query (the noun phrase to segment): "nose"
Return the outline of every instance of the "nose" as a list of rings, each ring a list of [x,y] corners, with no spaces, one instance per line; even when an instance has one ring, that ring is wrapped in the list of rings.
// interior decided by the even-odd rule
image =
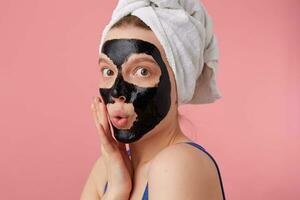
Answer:
[[[112,99],[116,102],[125,102],[126,101],[126,97],[124,96],[115,97],[111,96]]]
[[[124,80],[122,76],[123,75],[118,75],[118,77],[116,79],[111,91],[110,92],[111,99],[116,102],[121,102],[125,103],[130,97],[127,95],[129,91],[128,90],[128,85]]]

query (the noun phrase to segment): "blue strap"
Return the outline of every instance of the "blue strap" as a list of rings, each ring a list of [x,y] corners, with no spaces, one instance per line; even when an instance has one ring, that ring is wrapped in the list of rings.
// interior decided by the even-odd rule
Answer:
[[[220,183],[222,191],[223,200],[226,200],[224,190],[221,176],[219,168],[216,161],[215,160],[210,153],[209,153],[200,145],[196,143],[192,142],[184,142],[187,143],[201,150],[209,156],[213,161],[215,165],[217,170]]]
[[[143,194],[142,200],[148,200],[148,183],[147,181],[146,187]]]
[[[104,194],[106,192],[108,184],[108,182],[106,182],[104,189]]]
[[[132,155],[131,154],[130,148],[128,151],[127,149],[128,156]]]

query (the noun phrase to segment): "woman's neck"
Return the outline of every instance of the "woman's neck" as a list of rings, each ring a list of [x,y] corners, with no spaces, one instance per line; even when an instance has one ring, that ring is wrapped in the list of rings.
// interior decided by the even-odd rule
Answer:
[[[178,121],[176,121],[177,123],[176,124],[172,123],[168,123],[168,126],[160,127],[160,128],[156,130],[157,127],[152,130],[145,135],[142,139],[136,142],[130,143],[129,145],[133,167],[134,170],[150,162],[162,149],[166,148],[166,147],[179,142],[187,141],[190,139],[184,135],[181,130]]]

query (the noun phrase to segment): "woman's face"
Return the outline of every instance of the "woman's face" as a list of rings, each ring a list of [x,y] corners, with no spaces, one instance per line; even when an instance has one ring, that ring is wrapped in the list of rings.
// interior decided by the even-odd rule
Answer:
[[[173,112],[176,99],[175,83],[172,71],[167,61],[163,48],[152,31],[146,30],[132,26],[127,26],[120,28],[115,28],[109,31],[102,48],[99,60],[100,74],[99,92],[107,108],[110,121],[114,130],[114,135],[117,140],[124,143],[131,143],[140,139],[154,128],[158,128],[163,122],[167,122],[168,118],[172,118],[171,113]]]

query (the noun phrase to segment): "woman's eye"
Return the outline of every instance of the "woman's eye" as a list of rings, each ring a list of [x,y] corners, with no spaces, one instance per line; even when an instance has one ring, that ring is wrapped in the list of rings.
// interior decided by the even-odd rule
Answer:
[[[114,74],[114,73],[111,69],[107,68],[104,68],[103,71],[103,75],[106,76],[113,76]]]
[[[147,77],[149,74],[149,70],[145,68],[139,68],[136,72],[137,75],[140,76]]]

